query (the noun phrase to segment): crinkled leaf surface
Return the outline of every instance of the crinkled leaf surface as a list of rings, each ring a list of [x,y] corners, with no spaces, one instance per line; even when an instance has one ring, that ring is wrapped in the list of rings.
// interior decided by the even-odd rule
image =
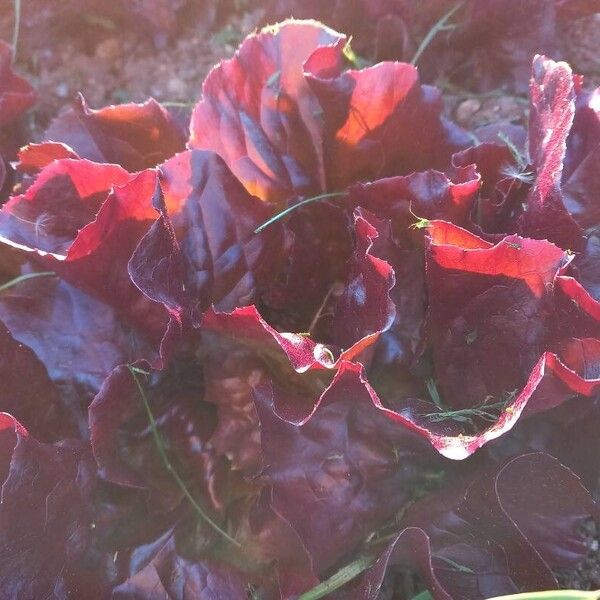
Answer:
[[[495,246],[474,237],[468,240],[469,245],[461,243],[455,245],[450,236],[462,235],[446,223],[434,222],[428,254],[427,283],[430,296],[429,318],[433,339],[433,356],[436,379],[443,401],[453,408],[472,407],[501,400],[502,395],[519,388],[524,382],[543,349],[552,312],[547,291],[566,259],[562,250],[547,242],[509,236]]]
[[[172,537],[167,539],[149,563],[140,571],[115,588],[112,595],[113,600],[161,600],[166,597],[172,600],[211,600],[219,598],[244,599],[247,590],[245,577],[234,569],[211,561],[192,561],[178,554]]]
[[[159,103],[152,99],[142,104],[126,104],[106,107],[98,110],[89,109],[83,97],[79,96],[72,108],[57,117],[43,135],[45,140],[67,144],[79,157],[101,163],[115,163],[130,171],[138,171],[156,166],[185,148],[185,136],[169,113]]]
[[[566,249],[579,250],[582,246],[582,237],[580,228],[566,210],[562,200],[561,185],[562,167],[566,149],[566,142],[573,120],[575,109],[573,76],[570,68],[566,63],[553,61],[538,55],[533,62],[530,89],[529,152],[536,174],[536,178],[527,200],[527,208],[521,219],[521,231],[532,237],[547,239]]]
[[[273,487],[273,508],[293,525],[310,554],[316,569],[326,570],[406,503],[410,499],[411,487],[419,477],[417,465],[423,466],[436,460],[411,434],[393,426],[373,405],[360,377],[360,370],[349,363],[343,363],[333,382],[321,397],[319,406],[308,421],[297,414],[294,419],[296,423],[283,421],[279,414],[290,418],[307,402],[267,383],[257,388],[255,398],[261,424],[261,442],[264,455],[263,474]],[[296,459],[300,454],[304,458],[300,464]]]
[[[201,101],[195,106],[191,123],[190,147],[214,150],[223,156],[229,166],[250,192],[264,199],[275,201],[283,201],[298,195],[305,195],[322,190],[325,185],[322,152],[322,126],[320,122],[320,107],[303,74],[303,64],[314,51],[321,47],[323,60],[329,67],[341,60],[345,37],[312,21],[284,23],[247,38],[233,58],[219,64],[209,75],[203,85]]]
[[[30,436],[22,426],[9,415],[2,413],[0,417],[0,444],[2,471],[2,502],[0,506],[0,576],[4,593],[9,597],[51,597],[65,599],[84,591],[89,598],[102,597],[102,590],[106,590],[106,582],[102,579],[103,569],[93,562],[86,568],[85,564],[92,528],[89,500],[90,487],[93,483],[94,477],[89,450],[77,443],[66,443],[54,445],[40,443]]]
[[[415,67],[400,63],[383,63],[369,69],[343,72],[345,38],[312,21],[289,21],[272,28],[268,28],[245,41],[234,58],[223,62],[210,73],[203,86],[203,96],[192,115],[190,147],[212,149],[220,153],[249,191],[264,199],[281,202],[321,192],[336,190],[364,177],[375,178],[392,174],[403,174],[428,166],[444,167],[452,150],[468,145],[468,136],[441,119],[440,93],[433,88],[420,85]],[[247,68],[251,62],[260,65],[260,70]]]
[[[587,491],[572,472],[547,454],[539,453],[519,456],[498,467],[480,473],[474,478],[416,503],[407,510],[401,522],[406,527],[370,571],[363,578],[356,598],[376,598],[385,568],[391,560],[414,568],[416,561],[418,571],[432,586],[438,598],[454,598],[477,599],[529,590],[552,589],[558,587],[550,567],[570,566],[583,558],[587,552],[582,533],[577,527],[587,518],[595,517],[598,509]],[[429,554],[429,563],[421,556]],[[547,494],[548,489],[556,490],[554,494]]]
[[[251,303],[255,295],[257,285],[265,275],[279,246],[279,231],[275,229],[256,236],[253,231],[270,215],[269,209],[255,197],[250,195],[231,173],[221,158],[211,152],[192,150],[178,155],[161,166],[160,186],[162,195],[158,206],[162,217],[141,241],[130,263],[130,272],[136,285],[151,297],[160,298],[174,309],[188,310],[196,324],[200,319],[200,314],[212,304],[221,310],[228,310]]]
[[[45,439],[59,424],[52,425],[54,418],[46,421],[46,411],[56,403],[62,420],[61,426],[73,435],[74,430],[84,437],[89,435],[87,423],[87,406],[113,368],[119,364],[139,359],[156,360],[156,354],[145,336],[131,328],[107,305],[85,294],[55,277],[36,277],[0,292],[0,319],[14,340],[6,343],[22,345],[17,354],[7,355],[8,369],[11,360],[27,360],[27,367],[36,376],[21,381],[21,393],[6,400],[22,406],[15,413],[31,431]],[[38,390],[38,409],[28,407],[27,396]],[[25,371],[23,367],[11,376],[22,378]],[[44,424],[45,431],[40,433],[34,423]],[[53,382],[42,390],[43,383],[49,379]],[[26,385],[31,388],[26,394],[22,387]],[[2,390],[8,393],[10,386]]]

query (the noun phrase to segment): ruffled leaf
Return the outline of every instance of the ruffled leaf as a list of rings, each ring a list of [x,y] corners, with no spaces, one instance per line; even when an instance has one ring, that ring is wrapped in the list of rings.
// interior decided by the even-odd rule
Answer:
[[[138,171],[156,166],[184,149],[186,137],[169,113],[155,100],[151,99],[142,104],[126,104],[106,107],[98,110],[89,109],[84,98],[80,95],[71,108],[56,118],[44,134],[44,139],[65,144],[71,148],[79,157],[100,163],[115,163],[130,171]]]

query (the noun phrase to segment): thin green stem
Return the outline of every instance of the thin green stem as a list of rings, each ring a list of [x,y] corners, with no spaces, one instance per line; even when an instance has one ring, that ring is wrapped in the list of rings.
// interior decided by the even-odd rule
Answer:
[[[375,562],[375,558],[368,556],[363,556],[341,569],[325,581],[299,596],[298,600],[320,600],[341,587],[367,569]]]
[[[264,223],[255,229],[254,233],[257,234],[261,232],[268,227],[297,209],[308,204],[324,199],[345,196],[347,192],[331,192],[308,198],[297,203],[276,214]]]
[[[52,276],[56,274],[53,272],[37,272],[21,275],[1,285],[0,286],[0,292],[4,291],[24,281],[35,278],[39,277]]]
[[[17,61],[16,60],[18,43],[19,39],[21,16],[21,0],[14,0],[14,24],[12,44],[13,58],[13,62]]]
[[[165,467],[180,488],[186,498],[199,516],[215,530],[231,543],[238,547],[242,547],[240,543],[234,539],[208,516],[189,491],[185,483],[173,466],[167,454],[162,440],[153,414],[143,387],[138,379],[137,373],[144,372],[137,368],[128,364],[128,368],[133,378],[144,405],[147,414],[155,444]]]
[[[427,33],[421,42],[410,63],[415,66],[421,56],[438,33],[448,28],[446,25],[447,21],[464,5],[464,0],[456,4],[435,23]]]
[[[474,574],[473,570],[450,559],[446,557],[439,555],[433,555],[431,556],[446,563],[456,570],[460,572],[470,574]]]

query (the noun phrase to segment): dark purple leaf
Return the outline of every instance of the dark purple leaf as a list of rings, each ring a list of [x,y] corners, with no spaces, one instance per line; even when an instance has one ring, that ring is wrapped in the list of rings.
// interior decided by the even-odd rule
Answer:
[[[312,557],[314,567],[323,572],[332,566],[370,533],[380,526],[410,499],[411,487],[419,477],[418,468],[434,463],[436,459],[416,438],[387,420],[374,406],[362,379],[360,367],[344,362],[332,383],[322,394],[318,406],[309,418],[298,413],[299,408],[308,401],[273,385],[265,384],[256,389],[255,397],[261,425],[261,441],[264,458],[263,474],[273,487],[273,509],[291,523]]]
[[[161,217],[138,246],[130,264],[130,272],[136,285],[150,297],[163,302],[172,309],[189,310],[194,322],[199,323],[200,313],[212,304],[220,310],[229,310],[252,303],[257,285],[267,272],[279,245],[279,232],[277,228],[258,235],[253,232],[271,214],[267,206],[255,197],[249,195],[218,156],[209,152],[189,151],[178,155],[162,166],[160,184],[164,198],[159,199],[157,207],[161,212]]]
[[[173,538],[167,538],[162,546],[148,564],[140,571],[115,588],[112,594],[113,600],[162,600],[166,598],[170,600],[214,600],[218,598],[236,600],[243,600],[247,595],[246,578],[234,568],[209,560],[192,561],[178,554]]]
[[[535,181],[526,201],[526,209],[520,220],[520,230],[524,235],[549,240],[566,249],[581,250],[583,244],[582,231],[566,210],[562,200],[561,185],[562,170],[566,149],[566,142],[573,120],[575,109],[575,92],[572,71],[566,63],[555,62],[538,55],[533,61],[530,91],[529,152],[535,172]]]
[[[33,278],[0,292],[0,317],[14,341],[22,345],[18,353],[11,356],[10,361],[29,358],[28,368],[33,370],[31,378],[25,378],[25,364],[11,376],[21,379],[22,392],[10,401],[21,407],[14,413],[41,439],[51,438],[60,424],[59,431],[76,432],[83,437],[88,437],[87,406],[115,366],[124,362],[132,362],[141,358],[154,361],[159,359],[147,340],[120,319],[110,307],[52,276]],[[57,409],[65,423],[46,421]],[[46,424],[44,432],[38,429],[38,425]],[[25,398],[34,394],[29,405]],[[43,385],[49,378],[54,384]]]
[[[584,558],[588,550],[580,527],[586,519],[597,518],[598,508],[574,474],[549,455],[540,453],[522,455],[510,460],[499,468],[482,472],[439,493],[426,497],[409,508],[401,521],[401,530],[397,538],[370,571],[363,576],[359,587],[363,594],[350,597],[376,599],[386,566],[395,562],[418,571],[434,590],[436,598],[473,600],[526,591],[558,588],[552,569],[571,567]]]
[[[101,565],[85,562],[93,558],[87,556],[94,527],[89,498],[94,476],[89,450],[76,442],[53,445],[39,443],[10,415],[0,413],[0,474],[2,481],[2,502],[0,506],[0,576],[3,592],[8,597],[52,598],[65,599],[81,593],[90,598],[106,597],[106,583]]]

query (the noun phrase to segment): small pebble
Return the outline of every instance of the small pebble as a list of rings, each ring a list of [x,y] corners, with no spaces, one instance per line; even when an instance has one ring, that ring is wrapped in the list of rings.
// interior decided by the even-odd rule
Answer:
[[[63,82],[62,82],[55,86],[55,94],[60,98],[64,98],[62,99],[69,97],[70,93],[70,89],[67,83]]]
[[[186,96],[188,89],[186,82],[179,78],[171,78],[167,84],[167,89],[170,95],[177,99],[183,98]]]
[[[456,111],[456,119],[460,122],[465,123],[469,122],[471,118],[481,107],[481,103],[478,99],[470,98],[471,99],[464,100],[458,107]]]

